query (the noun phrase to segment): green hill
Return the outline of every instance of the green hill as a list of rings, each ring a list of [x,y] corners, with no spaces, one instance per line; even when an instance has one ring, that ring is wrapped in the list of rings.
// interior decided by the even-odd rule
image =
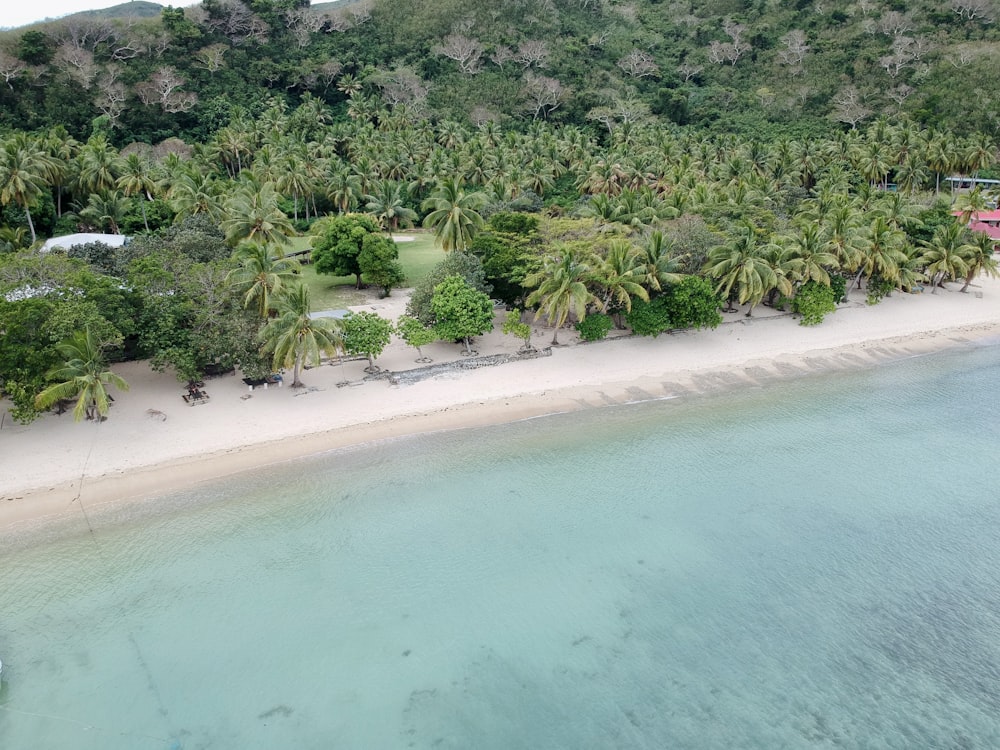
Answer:
[[[538,119],[604,132],[645,121],[751,135],[811,135],[852,127],[878,116],[908,116],[923,126],[1000,134],[1000,97],[992,84],[1000,72],[1000,32],[991,21],[1000,14],[999,0],[956,0],[946,5],[928,0],[816,0],[737,2],[733,0],[512,0],[502,5],[484,0],[343,0],[309,7],[307,0],[208,0],[196,9],[176,9],[140,1],[72,16],[75,29],[68,29],[66,19],[0,35],[0,60],[7,86],[0,88],[0,128],[39,129],[62,123],[76,136],[88,135],[95,117],[106,116],[118,141],[157,141],[170,136],[200,140],[231,120],[234,111],[260,112],[275,99],[294,106],[311,97],[330,107],[335,119],[379,110],[415,118],[525,128]]]

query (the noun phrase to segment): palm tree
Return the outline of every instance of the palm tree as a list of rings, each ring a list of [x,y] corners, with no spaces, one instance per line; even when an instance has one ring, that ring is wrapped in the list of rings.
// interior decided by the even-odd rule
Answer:
[[[88,420],[99,417],[102,422],[108,413],[111,399],[106,386],[110,384],[125,392],[130,388],[125,380],[107,368],[102,356],[102,348],[88,327],[55,346],[57,350],[66,360],[63,364],[52,369],[46,375],[47,379],[60,381],[45,389],[36,396],[35,405],[37,409],[47,409],[60,400],[76,398],[77,402],[73,412],[75,421],[80,421],[85,415]]]
[[[646,268],[641,254],[627,240],[612,240],[604,258],[595,258],[593,282],[604,292],[600,307],[606,309],[622,309],[631,313],[633,296],[649,302],[649,295],[642,284],[646,277]]]
[[[970,272],[965,258],[975,253],[975,248],[965,242],[966,234],[964,227],[954,222],[939,226],[935,231],[931,240],[920,244],[926,249],[919,261],[924,264],[929,275],[933,294],[945,280],[963,277]]]
[[[152,164],[137,153],[129,153],[121,164],[121,174],[117,181],[117,187],[128,197],[140,195],[140,204],[145,230],[149,231],[145,202],[153,200],[153,192],[156,188]]]
[[[115,189],[121,165],[121,160],[117,152],[102,135],[94,135],[81,149],[78,156],[79,171],[77,175],[77,183],[80,190],[86,194],[103,192]]]
[[[487,196],[481,192],[465,193],[460,178],[447,178],[440,183],[423,204],[424,210],[430,210],[423,222],[424,226],[434,229],[437,241],[446,252],[455,249],[464,251],[478,230],[484,226],[484,220],[478,211],[487,203]]]
[[[571,313],[579,320],[585,319],[588,305],[600,306],[600,302],[591,292],[587,286],[593,275],[592,269],[587,263],[580,260],[572,250],[564,249],[561,254],[546,257],[540,270],[526,277],[523,283],[526,288],[536,287],[526,300],[528,306],[539,305],[535,320],[544,315],[553,327],[552,345],[558,345],[557,336],[559,328],[563,326]]]
[[[857,249],[860,253],[860,261],[857,267],[857,282],[863,276],[870,279],[874,275],[898,285],[900,266],[906,261],[907,256],[903,249],[907,237],[902,231],[894,227],[881,215],[876,215],[865,232],[858,237]]]
[[[227,281],[244,293],[244,306],[248,307],[254,302],[262,319],[268,317],[273,309],[273,298],[281,292],[285,284],[297,278],[300,271],[300,264],[295,259],[286,257],[274,247],[252,243],[245,243],[238,248],[234,255],[241,265],[228,273]]]
[[[291,287],[279,297],[277,303],[278,315],[267,323],[261,332],[265,352],[273,352],[272,365],[275,369],[293,367],[293,380],[291,387],[296,388],[304,386],[299,377],[302,365],[320,365],[322,352],[332,356],[343,349],[343,343],[339,328],[339,322],[331,318],[310,318],[311,312],[308,287],[300,283]]]
[[[417,213],[405,205],[402,185],[395,181],[387,179],[375,181],[372,194],[366,195],[366,210],[373,214],[383,228],[392,231],[396,230],[402,221],[404,226],[412,226],[413,222],[417,217]]]
[[[733,298],[734,291],[739,304],[750,304],[746,316],[751,318],[753,307],[762,301],[765,295],[778,286],[778,277],[767,256],[774,246],[769,243],[759,244],[754,228],[748,225],[726,244],[714,248],[710,251],[705,271],[709,277],[717,279],[716,292],[728,300]]]
[[[326,195],[340,213],[345,213],[354,208],[362,192],[360,179],[347,165],[340,165],[331,172],[326,189]]]
[[[831,285],[829,271],[839,266],[837,258],[833,251],[835,247],[826,233],[817,223],[809,222],[802,225],[797,233],[785,238],[784,245],[789,255],[789,264],[797,280],[802,283],[813,280],[827,286]]]
[[[995,241],[984,232],[974,232],[974,242],[964,245],[965,249],[962,256],[968,268],[964,285],[960,291],[966,292],[972,281],[981,274],[994,278],[1000,277],[1000,266],[994,256],[994,247]]]
[[[641,257],[645,268],[644,285],[650,290],[656,292],[663,291],[667,286],[680,283],[686,275],[681,271],[683,256],[673,256],[674,245],[666,240],[664,234],[659,230],[654,230],[649,235],[641,250]]]
[[[51,175],[55,169],[55,161],[32,139],[27,134],[17,133],[5,142],[0,153],[0,204],[15,203],[23,209],[28,223],[32,244],[37,240],[36,233],[30,209],[31,205],[41,197],[49,187]]]
[[[223,215],[220,195],[221,188],[216,180],[209,175],[192,170],[186,170],[174,180],[168,192],[171,206],[175,213],[175,222],[180,222],[191,215],[204,214],[214,222],[219,222]]]
[[[125,216],[127,209],[126,201],[121,192],[114,191],[89,194],[87,206],[79,212],[80,218],[92,224],[102,231],[109,230],[113,234],[118,234],[120,223]]]
[[[242,187],[235,192],[225,204],[225,210],[228,215],[221,223],[221,227],[226,234],[227,242],[236,243],[244,240],[254,242],[288,244],[295,231],[287,216],[279,208],[279,195],[271,183],[258,184],[248,180]]]

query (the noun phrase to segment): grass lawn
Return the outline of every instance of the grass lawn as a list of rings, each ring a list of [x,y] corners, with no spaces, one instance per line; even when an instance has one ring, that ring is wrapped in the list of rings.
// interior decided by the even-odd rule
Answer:
[[[372,289],[356,290],[354,277],[337,277],[317,274],[312,264],[304,264],[302,268],[302,278],[309,288],[312,310],[342,309],[349,306],[361,304],[378,292]],[[400,261],[407,278],[405,286],[410,287],[422,280],[438,262],[444,258],[445,252],[435,245],[433,235],[428,233],[410,234],[401,231],[400,235],[416,237],[413,241],[398,243]],[[309,249],[311,237],[293,237],[290,252],[296,252]]]

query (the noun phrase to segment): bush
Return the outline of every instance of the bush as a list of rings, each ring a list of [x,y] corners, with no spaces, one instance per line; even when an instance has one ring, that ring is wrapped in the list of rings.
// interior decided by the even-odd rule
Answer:
[[[811,280],[802,285],[797,291],[792,301],[792,310],[801,316],[800,325],[805,326],[819,325],[827,314],[836,311],[835,291],[829,286]]]
[[[626,321],[634,333],[638,335],[655,337],[671,328],[671,322],[667,306],[667,299],[664,295],[654,298],[648,302],[638,299],[633,300],[631,311],[626,314]]]
[[[867,288],[867,295],[866,300],[868,305],[876,305],[885,297],[890,295],[894,288],[894,283],[877,275],[873,275],[868,281]]]
[[[584,319],[576,323],[575,327],[584,341],[596,341],[604,339],[613,327],[613,321],[609,315],[601,313],[587,315]]]

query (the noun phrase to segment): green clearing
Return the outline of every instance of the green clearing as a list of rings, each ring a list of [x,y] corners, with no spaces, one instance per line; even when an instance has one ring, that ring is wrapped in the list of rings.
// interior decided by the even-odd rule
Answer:
[[[354,285],[355,281],[353,277],[336,277],[317,274],[312,264],[302,264],[302,278],[309,288],[312,310],[342,309],[354,305],[362,304],[376,292],[370,289],[357,290]],[[445,252],[435,245],[433,234],[415,234],[399,233],[404,236],[414,236],[414,241],[396,243],[399,249],[399,258],[407,278],[406,286],[410,287],[425,278],[433,267],[444,258]],[[310,236],[292,238],[291,252],[297,252],[309,249]]]

